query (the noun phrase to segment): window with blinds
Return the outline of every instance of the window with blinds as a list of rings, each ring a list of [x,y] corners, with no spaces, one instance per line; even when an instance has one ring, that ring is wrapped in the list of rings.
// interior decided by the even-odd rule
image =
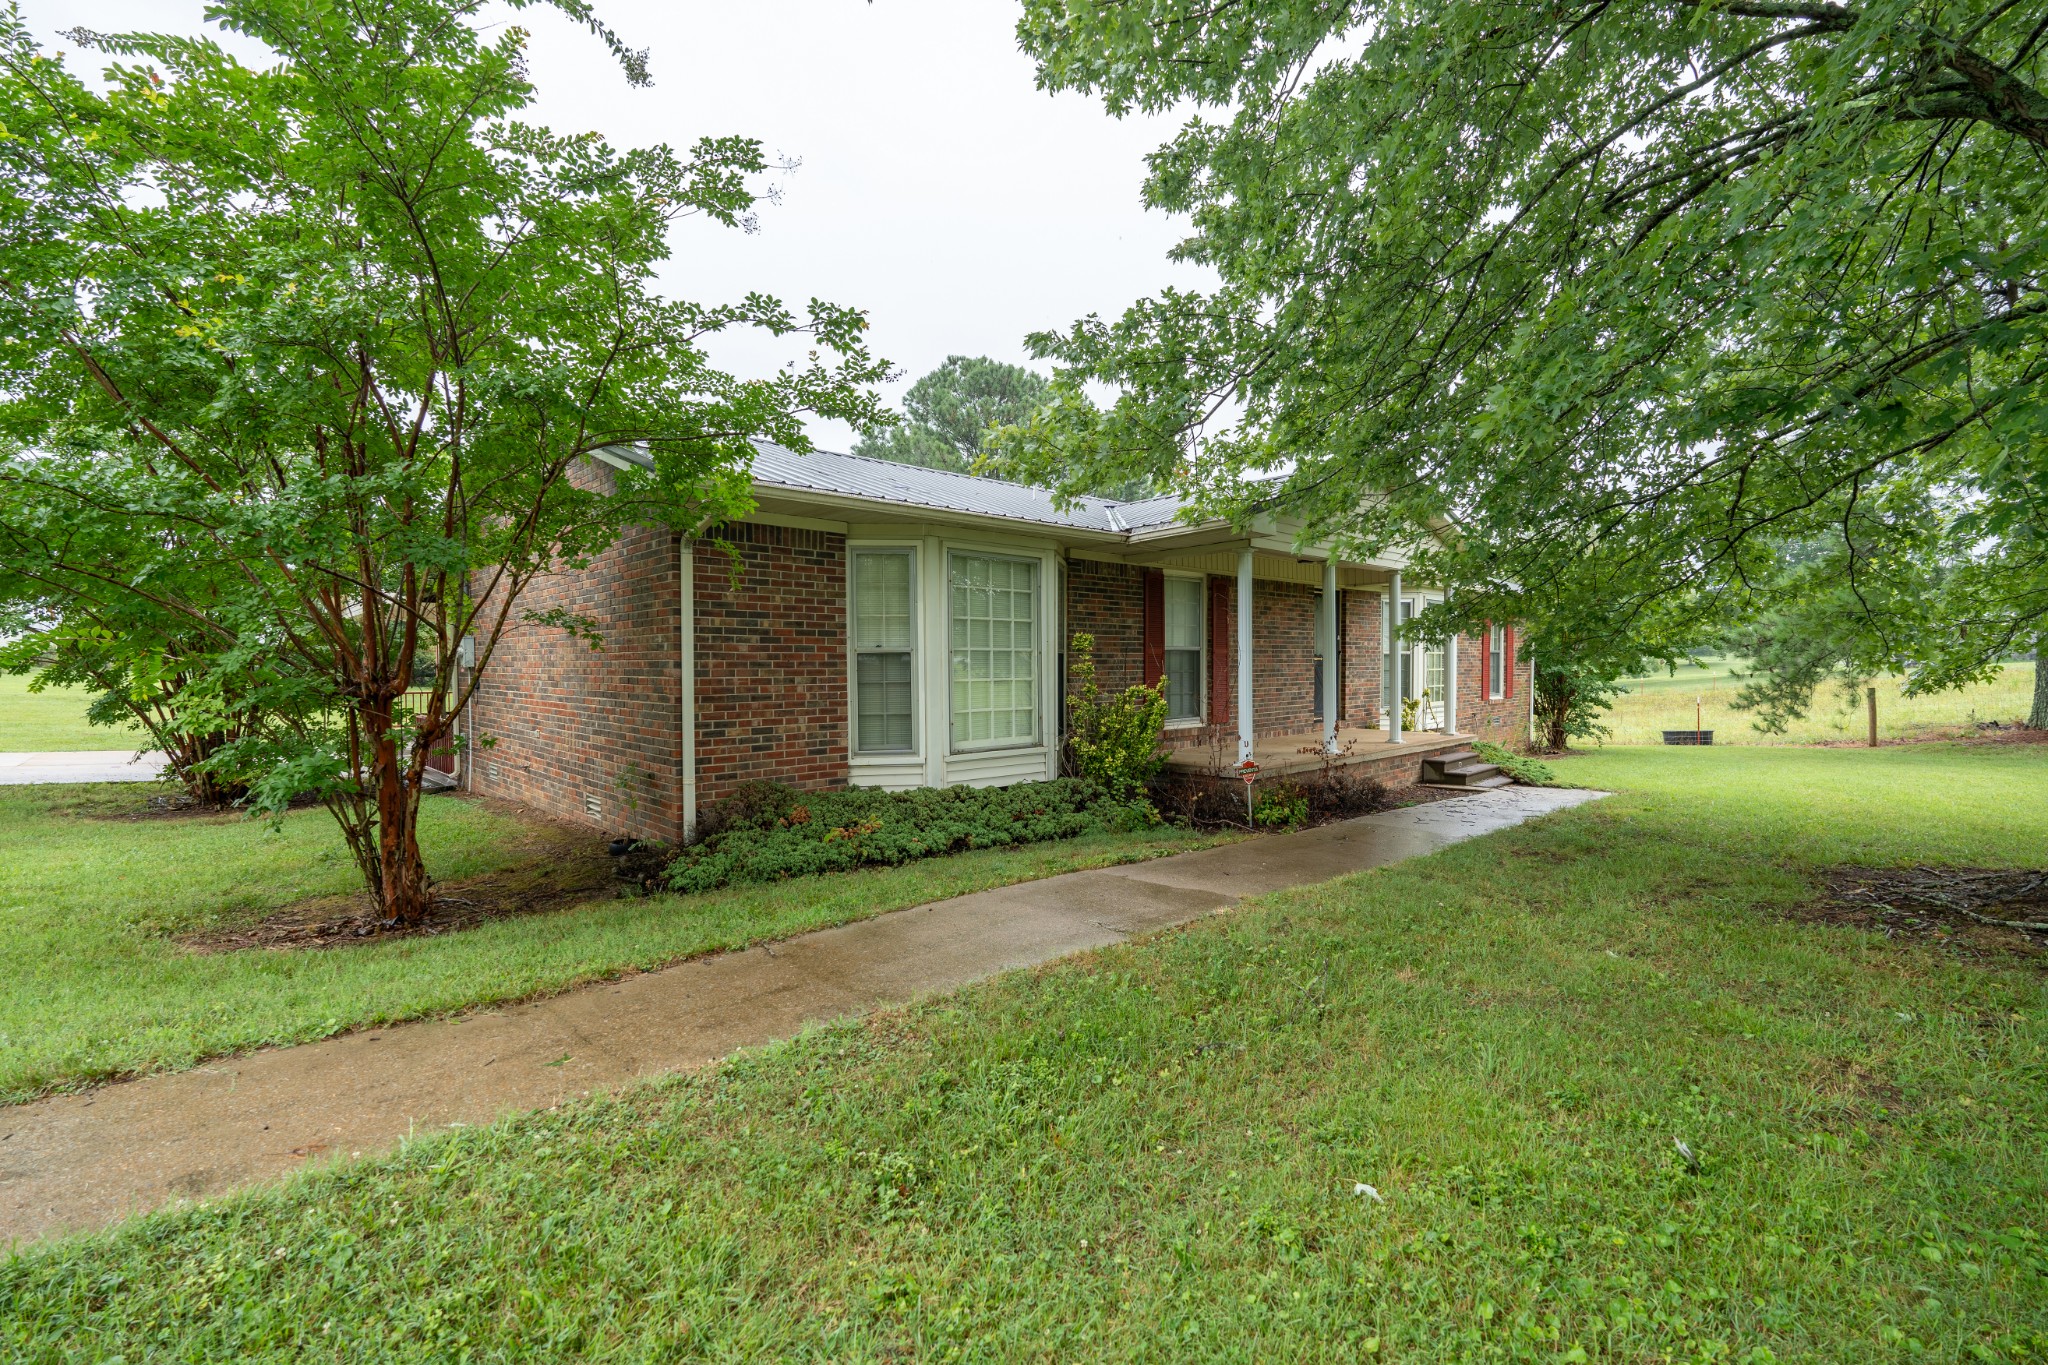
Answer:
[[[1204,584],[1202,579],[1167,576],[1164,580],[1164,664],[1168,721],[1201,721],[1203,713],[1204,647]]]
[[[954,750],[1023,746],[1037,742],[1039,694],[1038,562],[956,552],[949,562],[951,695],[950,733]]]
[[[1489,630],[1488,655],[1488,699],[1501,700],[1505,695],[1505,679],[1504,674],[1505,650],[1504,627],[1492,626]]]
[[[914,553],[907,549],[856,550],[853,555],[852,640],[854,650],[855,750],[859,753],[903,753],[915,750],[915,699]]]

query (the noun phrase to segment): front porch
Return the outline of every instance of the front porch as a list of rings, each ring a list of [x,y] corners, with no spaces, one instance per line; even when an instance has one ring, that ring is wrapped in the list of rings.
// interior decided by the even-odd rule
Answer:
[[[1339,767],[1366,767],[1368,776],[1414,781],[1423,758],[1466,746],[1471,736],[1441,731],[1411,731],[1392,739],[1387,730],[1339,726],[1336,731],[1336,752],[1326,760]],[[1324,733],[1319,730],[1258,738],[1253,742],[1252,754],[1262,780],[1321,769],[1326,762]],[[1222,775],[1230,776],[1237,763],[1237,739],[1233,734],[1225,744],[1175,748],[1166,760],[1169,771],[1205,773],[1217,770],[1220,751]]]

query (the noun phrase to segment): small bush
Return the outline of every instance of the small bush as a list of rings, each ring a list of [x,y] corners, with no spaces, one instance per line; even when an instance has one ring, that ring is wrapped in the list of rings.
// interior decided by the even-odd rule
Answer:
[[[1163,679],[1158,686],[1135,685],[1105,697],[1099,686],[1092,652],[1093,636],[1078,632],[1071,640],[1070,670],[1075,686],[1068,699],[1070,767],[1078,777],[1092,781],[1120,800],[1144,799],[1147,784],[1154,780],[1164,765],[1165,755],[1161,742],[1167,706]]]
[[[1309,799],[1306,792],[1298,785],[1284,780],[1258,794],[1253,811],[1254,825],[1263,828],[1294,829],[1306,824],[1310,817]]]
[[[1518,783],[1534,786],[1557,786],[1556,774],[1549,765],[1539,760],[1518,754],[1492,742],[1476,741],[1470,746],[1482,760],[1495,765],[1508,777]]]
[[[698,893],[731,883],[762,882],[873,865],[891,865],[971,849],[1013,846],[1100,832],[1129,832],[1158,822],[1149,803],[1115,799],[1095,783],[1070,778],[998,788],[923,788],[900,792],[860,789],[808,794],[772,783],[749,783],[707,811],[699,823],[700,837],[667,868],[666,885],[677,891]]]

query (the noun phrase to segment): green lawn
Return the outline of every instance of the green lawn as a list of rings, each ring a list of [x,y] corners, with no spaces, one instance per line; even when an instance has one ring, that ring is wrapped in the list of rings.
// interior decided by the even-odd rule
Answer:
[[[1289,894],[1152,940],[1009,976],[918,1009],[811,1033],[690,1078],[410,1145],[395,1155],[25,1253],[0,1268],[0,1332],[21,1359],[520,1360],[1880,1361],[2048,1358],[2048,987],[2039,973],[1784,918],[1829,861],[2048,863],[2048,748],[1610,752],[1563,762],[1566,777],[1620,789],[1617,797],[1419,860]]]
[[[0,752],[73,751],[134,749],[147,741],[140,729],[131,725],[115,727],[89,725],[85,717],[89,696],[75,688],[52,688],[31,694],[27,677],[0,673]]]
[[[1602,719],[1612,732],[1611,744],[1660,744],[1664,729],[1691,729],[1695,723],[1695,698],[1701,699],[1704,728],[1715,731],[1716,745],[1781,745],[1866,739],[1868,714],[1860,697],[1849,707],[1833,685],[1820,690],[1806,719],[1791,723],[1784,735],[1763,734],[1754,728],[1755,713],[1734,710],[1733,702],[1743,683],[1734,676],[1743,661],[1717,657],[1681,667],[1675,675],[1661,673],[1627,681],[1627,690]],[[1904,697],[1900,677],[1878,679],[1880,739],[1898,739],[1970,733],[1977,721],[2012,722],[2027,715],[2031,701],[2035,665],[2026,662],[2006,664],[1996,680],[1949,693]]]
[[[899,868],[694,896],[600,901],[570,910],[505,920],[451,935],[315,951],[194,954],[173,941],[179,934],[245,923],[295,899],[350,891],[358,883],[338,831],[324,810],[294,811],[279,830],[238,816],[118,822],[90,816],[139,804],[138,788],[110,787],[0,787],[0,1101],[128,1073],[185,1067],[209,1056],[558,990],[589,980],[993,886],[1200,845],[1210,840],[1170,828],[1143,837],[1101,836],[932,860]],[[435,796],[422,807],[422,839],[433,875],[450,880],[530,860],[518,822],[460,798]]]

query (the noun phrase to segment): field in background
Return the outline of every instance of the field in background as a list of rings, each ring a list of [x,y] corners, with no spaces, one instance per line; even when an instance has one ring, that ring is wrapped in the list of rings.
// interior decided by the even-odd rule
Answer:
[[[1662,674],[1632,680],[1603,721],[1612,731],[1608,744],[1659,744],[1665,729],[1692,729],[1695,697],[1703,698],[1704,728],[1715,731],[1716,744],[1794,744],[1863,739],[1867,733],[1866,714],[1861,696],[1848,708],[1839,689],[1829,686],[1818,693],[1807,718],[1792,724],[1783,736],[1757,732],[1753,713],[1738,711],[1731,705],[1742,684],[1734,675],[1742,661],[1711,657],[1681,668],[1676,676]],[[1879,731],[1881,740],[1973,734],[1977,722],[1994,720],[2009,724],[2027,715],[2033,686],[2034,664],[2009,663],[1996,681],[1959,691],[1921,697],[1902,697],[1900,677],[1879,679]]]
[[[107,727],[90,725],[84,716],[90,698],[82,689],[54,688],[31,694],[28,677],[0,674],[0,752],[132,750],[146,741],[136,727]]]

